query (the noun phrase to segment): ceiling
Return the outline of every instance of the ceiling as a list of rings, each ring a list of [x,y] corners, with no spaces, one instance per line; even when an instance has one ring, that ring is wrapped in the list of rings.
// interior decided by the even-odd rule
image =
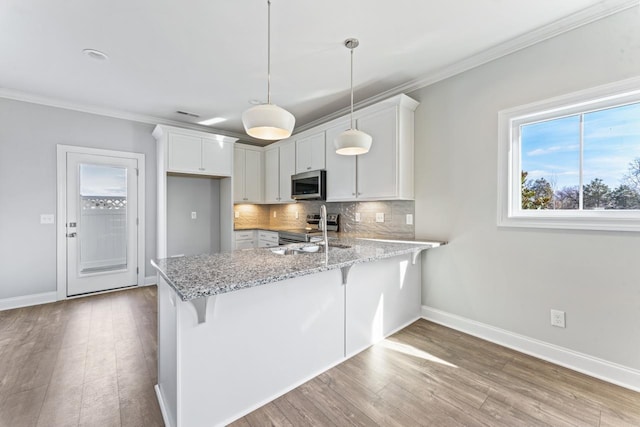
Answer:
[[[267,0],[102,0],[3,0],[0,4],[0,97],[36,98],[91,111],[115,111],[153,121],[194,123],[214,116],[227,119],[213,128],[232,136],[242,136],[241,112],[250,107],[249,100],[266,100],[267,26]],[[630,0],[398,0],[375,3],[369,0],[272,0],[272,102],[291,111],[296,117],[296,130],[349,106],[349,52],[342,44],[347,37],[357,37],[361,44],[355,51],[355,102],[384,94],[392,95],[404,89],[414,89],[447,74],[448,70],[462,69],[511,51],[558,32],[564,27],[579,24],[631,5]],[[110,59],[98,62],[81,53],[87,47],[105,52]],[[177,110],[199,114],[199,119],[178,115]]]

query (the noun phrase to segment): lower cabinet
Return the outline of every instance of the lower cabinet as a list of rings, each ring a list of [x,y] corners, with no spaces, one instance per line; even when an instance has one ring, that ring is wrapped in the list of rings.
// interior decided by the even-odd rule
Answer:
[[[262,230],[243,230],[241,231],[234,231],[234,237],[235,243],[234,247],[236,250],[260,247],[260,248],[267,247],[274,247],[279,245],[279,237],[278,232]]]
[[[234,249],[238,250],[241,249],[256,248],[256,230],[244,230],[242,231],[234,231]]]
[[[258,230],[258,247],[262,248],[263,247],[273,247],[278,246],[279,242],[279,236],[277,232]]]

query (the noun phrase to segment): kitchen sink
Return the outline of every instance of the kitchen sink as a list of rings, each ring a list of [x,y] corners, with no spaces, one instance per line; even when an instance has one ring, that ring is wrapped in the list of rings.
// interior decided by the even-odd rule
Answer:
[[[324,253],[325,249],[324,245],[304,245],[306,246],[294,247],[279,247],[271,249],[272,253],[279,255],[294,255],[303,254]],[[332,248],[345,249],[351,248],[351,246],[337,243],[329,243],[328,247]]]

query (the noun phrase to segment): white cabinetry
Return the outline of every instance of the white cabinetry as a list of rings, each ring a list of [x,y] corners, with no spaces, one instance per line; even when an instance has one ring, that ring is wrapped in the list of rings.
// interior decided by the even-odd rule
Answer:
[[[244,230],[240,231],[234,231],[234,239],[235,243],[234,246],[235,250],[252,248],[256,247],[256,240],[255,238],[256,234],[256,230]]]
[[[232,144],[221,139],[217,139],[215,135],[207,136],[201,136],[183,133],[186,130],[176,130],[168,133],[167,171],[175,173],[196,174],[214,176],[231,176],[231,170]]]
[[[291,203],[295,201],[291,197],[291,175],[295,174],[295,162],[296,150],[293,141],[287,140],[276,144],[272,147],[267,148],[264,153],[265,157],[265,203]]]
[[[176,175],[181,179],[193,178],[193,175],[199,175],[198,179],[209,177],[218,180],[215,186],[217,195],[211,206],[212,218],[208,219],[215,222],[215,226],[220,232],[211,233],[211,246],[226,251],[233,249],[233,190],[232,185],[233,145],[237,139],[208,133],[164,125],[156,125],[152,134],[157,142],[156,158],[157,156],[157,258],[164,258],[168,256],[168,230],[171,226],[174,230],[177,224],[169,224],[167,206],[169,197],[168,192],[168,175]],[[208,220],[199,216],[199,220]]]
[[[419,103],[404,95],[400,95],[357,112],[356,116],[358,129],[372,136],[373,140],[370,152],[357,156],[342,156],[335,153],[333,142],[337,135],[349,128],[349,122],[343,118],[330,123],[326,131],[327,201],[370,200],[409,200],[414,198],[414,129],[414,112]]]
[[[326,195],[328,201],[346,201],[353,200],[357,197],[356,188],[356,156],[351,156],[339,155],[335,153],[334,141],[337,136],[345,130],[349,129],[350,125],[348,119],[334,124],[334,126],[326,130],[326,136],[327,140],[326,149]]]
[[[274,247],[279,245],[279,237],[278,232],[269,231],[263,230],[258,230],[258,247],[262,248],[263,247]]]
[[[262,158],[263,154],[261,150],[247,147],[237,144],[234,150],[234,203],[261,203],[263,199],[262,194],[262,186],[263,182],[262,177]]]
[[[323,131],[297,140],[296,141],[296,173],[300,173],[315,170],[325,169],[325,132]]]

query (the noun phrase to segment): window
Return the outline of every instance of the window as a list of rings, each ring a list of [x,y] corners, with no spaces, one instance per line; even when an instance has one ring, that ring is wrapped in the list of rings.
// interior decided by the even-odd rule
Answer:
[[[627,230],[640,231],[640,79],[634,79],[500,112],[498,226],[508,226],[605,230]]]

